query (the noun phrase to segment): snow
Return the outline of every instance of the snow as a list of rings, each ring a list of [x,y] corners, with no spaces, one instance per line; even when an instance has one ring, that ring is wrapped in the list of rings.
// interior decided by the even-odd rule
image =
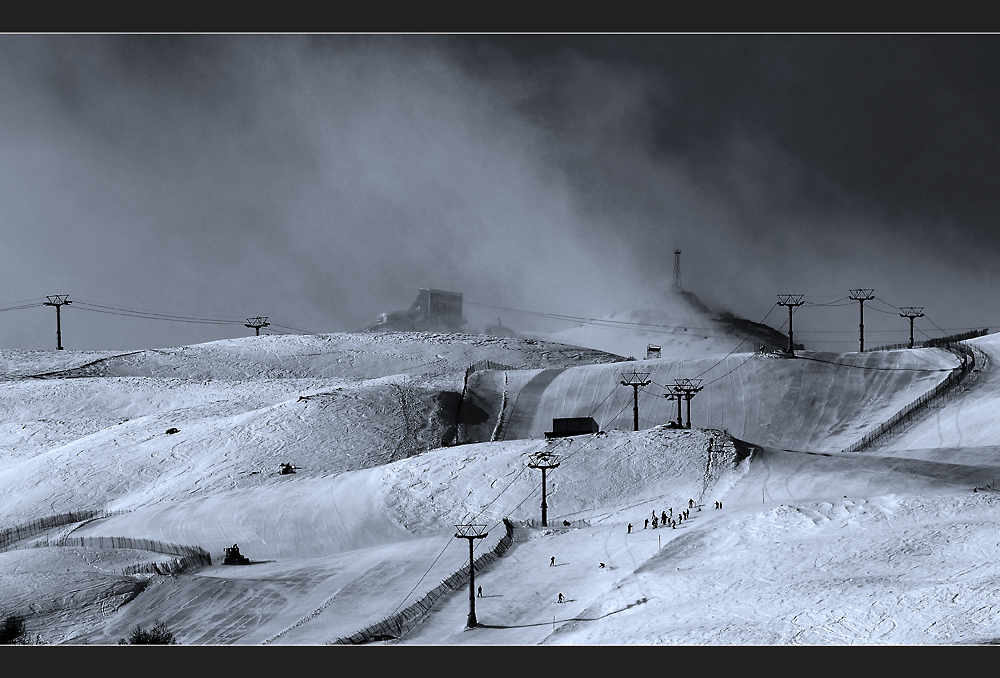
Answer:
[[[139,624],[165,623],[182,644],[325,644],[375,623],[415,601],[468,563],[468,541],[455,538],[455,524],[482,523],[489,532],[477,554],[497,545],[507,516],[517,523],[514,546],[475,577],[485,596],[475,600],[479,627],[467,630],[468,590],[447,594],[399,644],[984,644],[999,637],[995,530],[1000,444],[996,444],[1000,340],[995,334],[967,342],[979,351],[978,373],[883,444],[857,454],[842,450],[945,379],[959,361],[940,349],[836,354],[803,352],[794,360],[745,353],[680,355],[631,362],[595,350],[541,341],[458,334],[357,334],[264,336],[128,354],[0,351],[0,528],[73,509],[109,509],[121,513],[59,530],[73,536],[125,536],[198,546],[211,552],[214,565],[173,576],[125,576],[123,566],[165,558],[157,553],[75,547],[17,548],[0,552],[0,612],[27,614],[29,632],[49,644],[115,643]],[[669,428],[678,406],[663,397],[663,386],[698,374],[706,387],[691,401],[692,430]],[[546,440],[552,417],[595,416],[602,434]],[[547,472],[548,526],[540,526],[541,472],[527,467],[528,455],[545,450],[558,454],[559,467]],[[640,392],[640,431],[632,431],[632,389],[620,385],[623,373],[636,369],[655,382]],[[696,504],[677,528],[644,526],[649,515],[686,510]],[[222,566],[223,549],[236,543],[252,565]],[[465,373],[470,364],[488,360],[504,368]],[[294,474],[278,474],[282,461],[296,466]]]

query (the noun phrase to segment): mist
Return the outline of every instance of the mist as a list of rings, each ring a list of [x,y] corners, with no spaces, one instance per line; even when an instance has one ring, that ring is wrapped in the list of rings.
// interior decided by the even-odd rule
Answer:
[[[673,277],[673,250],[681,248],[684,286],[715,308],[780,327],[788,315],[774,306],[778,294],[800,293],[816,303],[837,302],[857,287],[874,288],[882,311],[866,311],[866,345],[904,341],[909,327],[892,306],[921,305],[934,325],[916,323],[928,333],[998,324],[995,263],[1000,243],[991,225],[997,201],[988,179],[997,168],[996,97],[984,87],[996,50],[989,36],[776,36],[0,35],[0,242],[4,256],[0,309],[62,293],[80,304],[62,308],[63,344],[69,350],[120,350],[174,346],[248,334],[245,318],[266,315],[278,331],[336,332],[361,330],[384,311],[407,308],[421,286],[463,292],[471,332],[499,319],[517,330],[531,318],[495,307],[597,317],[622,307],[664,304]],[[852,350],[857,343],[858,303],[796,310],[795,339],[823,350]],[[54,349],[54,311],[41,306],[0,312],[0,348]],[[228,324],[155,320],[84,310],[84,304],[233,322]]]

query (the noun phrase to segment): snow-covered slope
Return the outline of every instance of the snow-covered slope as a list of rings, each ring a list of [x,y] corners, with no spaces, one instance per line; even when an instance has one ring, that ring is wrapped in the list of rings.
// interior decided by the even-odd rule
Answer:
[[[730,313],[712,310],[692,292],[670,289],[659,294],[651,305],[620,308],[601,317],[566,325],[567,321],[545,330],[536,330],[528,334],[545,340],[588,347],[621,355],[640,359],[646,356],[648,345],[660,347],[660,357],[684,357],[722,355],[732,352],[752,352],[764,344],[770,349],[787,347],[787,337],[771,327],[737,317]]]
[[[700,378],[702,389],[690,401],[690,420],[694,426],[727,430],[736,438],[767,446],[818,451],[837,451],[845,448],[942,381],[960,364],[952,354],[938,349],[844,354],[800,352],[795,360],[746,353],[708,358],[660,359],[562,369],[473,374],[468,387],[476,407],[493,415],[477,426],[466,425],[466,439],[488,440],[495,428],[496,414],[504,404],[503,438],[542,438],[556,417],[593,417],[603,429],[633,429],[633,388],[621,384],[633,370],[648,384],[639,390],[639,415],[642,428],[677,420],[677,402],[664,397],[667,387],[684,378]],[[688,402],[681,406],[683,421],[688,422]]]
[[[505,515],[522,522],[511,550],[476,578],[485,591],[477,606],[481,629],[465,630],[468,594],[448,595],[404,643],[899,643],[983,641],[1000,635],[989,613],[1000,600],[987,589],[996,572],[986,555],[995,544],[989,524],[1000,457],[981,434],[971,449],[929,445],[915,424],[883,449],[847,456],[839,451],[945,378],[958,362],[949,353],[932,349],[863,354],[806,354],[796,361],[744,354],[606,364],[617,357],[570,346],[466,335],[359,335],[250,338],[132,355],[8,352],[0,357],[6,373],[0,407],[0,516],[5,527],[69,509],[127,509],[127,513],[53,531],[78,536],[125,536],[202,546],[217,564],[179,576],[140,578],[120,574],[123,565],[163,556],[73,546],[0,551],[0,612],[27,613],[29,628],[49,642],[115,642],[137,625],[163,620],[183,643],[315,644],[348,635],[414,601],[468,561],[467,543],[454,537],[455,523],[481,522],[491,531],[480,551],[497,543]],[[645,369],[659,385],[702,373],[707,386],[692,402],[692,430],[666,428],[677,408],[654,391],[639,400],[643,431],[631,432],[631,388],[620,386],[621,372]],[[990,365],[983,365],[974,386],[934,410],[961,431],[987,427],[987,413],[1000,397]],[[594,414],[607,433],[549,441],[542,437],[553,417]],[[540,472],[527,467],[527,455],[549,448],[562,462],[547,476],[549,528],[539,528]],[[676,515],[691,505],[690,518],[673,529],[644,527],[652,512]],[[458,410],[467,366],[486,359],[515,369],[473,371],[461,415]],[[221,566],[222,550],[236,542],[255,565]],[[1000,355],[996,336],[975,341],[984,355]],[[498,431],[505,440],[440,446]],[[276,473],[283,460],[299,467],[293,475]]]

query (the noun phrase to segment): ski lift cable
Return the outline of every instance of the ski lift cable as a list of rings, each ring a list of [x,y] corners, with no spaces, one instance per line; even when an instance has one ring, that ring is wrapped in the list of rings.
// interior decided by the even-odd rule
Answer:
[[[618,385],[616,384],[608,394],[595,408],[591,411],[589,416],[592,418],[594,415],[615,392],[616,394]]]
[[[0,312],[7,311],[19,310],[27,308],[37,307],[46,305],[42,302],[37,303],[25,304],[22,305],[3,308],[0,308]]]
[[[751,332],[732,350],[716,363],[696,376],[695,378],[700,378],[709,372],[734,354],[745,341],[747,341],[752,334]],[[775,302],[759,324],[763,324],[769,316],[779,305]]]
[[[40,305],[44,304],[44,300],[40,298],[33,298],[31,299],[27,299],[14,301],[4,302],[0,303],[0,306],[15,305],[27,304],[30,305]]]
[[[840,303],[849,299],[851,297],[842,297],[830,302],[819,303],[806,301],[803,305],[804,307],[825,306],[833,306],[848,305]]]
[[[948,332],[939,327],[931,318],[925,315],[924,318],[945,335],[949,334],[948,333]]]
[[[282,325],[278,324],[272,323],[269,325],[272,327],[277,327],[307,335],[317,335],[320,333],[300,329]]]
[[[683,332],[688,334],[709,332],[709,336],[727,336],[724,331],[716,328],[692,327],[688,325],[670,325],[619,320],[543,312],[499,306],[465,300],[464,303],[471,305],[547,318],[569,322],[623,329],[646,329],[650,331],[665,330],[669,333]]]
[[[411,590],[402,600],[392,614],[396,614],[403,605],[427,576],[443,555],[444,553],[453,542],[451,537],[449,537],[444,546],[428,567],[425,572],[416,583]]]
[[[167,319],[199,321],[206,321],[222,323],[243,323],[246,319],[224,318],[217,318],[201,316],[187,315],[169,314],[116,307],[100,304],[82,299],[74,299],[73,302],[75,306],[84,306],[145,316],[149,316]]]
[[[524,466],[510,481],[505,488],[498,493],[492,500],[481,508],[479,513],[475,517],[476,520],[503,495],[506,491],[512,487],[514,483],[518,480],[528,467]]]
[[[228,325],[235,325],[237,321],[213,320],[201,320],[185,319],[165,317],[157,317],[146,314],[132,313],[104,310],[97,308],[91,308],[85,305],[81,305],[76,308],[84,311],[115,315],[119,316],[151,320],[157,320],[175,322],[181,322],[193,324]]]
[[[891,308],[896,312],[902,311],[901,307],[898,307],[876,296],[875,295],[874,299]]]

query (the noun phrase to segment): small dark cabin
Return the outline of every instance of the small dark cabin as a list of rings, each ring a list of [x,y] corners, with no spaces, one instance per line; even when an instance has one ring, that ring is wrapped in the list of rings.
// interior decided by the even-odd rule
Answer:
[[[573,418],[553,418],[553,430],[545,433],[545,438],[552,438],[591,434],[598,433],[600,429],[596,421],[591,417],[577,417]]]

